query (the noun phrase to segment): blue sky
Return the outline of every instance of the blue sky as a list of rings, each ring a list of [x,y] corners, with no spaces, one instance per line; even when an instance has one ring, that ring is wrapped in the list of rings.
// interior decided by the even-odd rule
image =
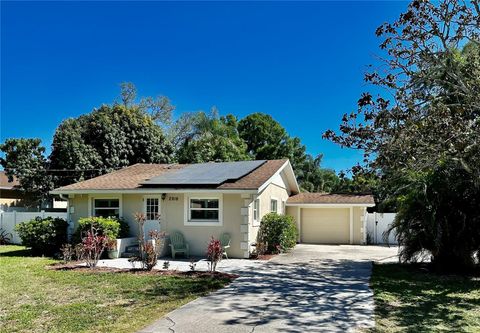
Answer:
[[[1,99],[0,138],[2,142],[8,137],[40,137],[46,146],[50,146],[54,130],[63,119],[86,113],[103,103],[110,103],[117,97],[120,81],[135,82],[141,96],[162,94],[168,96],[176,107],[176,114],[186,111],[207,110],[216,105],[221,114],[231,113],[241,117],[253,112],[269,113],[286,128],[291,135],[300,137],[311,154],[324,153],[323,166],[340,170],[347,169],[361,159],[361,153],[341,148],[321,138],[322,133],[329,128],[337,129],[343,113],[354,110],[360,94],[368,88],[362,80],[367,65],[374,63],[380,41],[374,34],[376,27],[386,21],[392,21],[407,7],[406,2],[259,2],[83,2],[1,2]]]

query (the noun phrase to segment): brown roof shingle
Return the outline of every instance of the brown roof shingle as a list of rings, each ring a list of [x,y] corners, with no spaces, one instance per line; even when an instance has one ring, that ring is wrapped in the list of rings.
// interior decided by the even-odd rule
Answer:
[[[69,190],[132,190],[140,188],[149,188],[145,185],[141,185],[142,182],[153,177],[158,176],[163,173],[172,171],[187,166],[184,164],[136,164],[120,170],[91,179],[55,189],[55,191]],[[281,160],[269,160],[253,171],[239,179],[233,182],[227,182],[212,188],[217,189],[257,189],[261,186],[281,168],[288,160],[285,159]]]
[[[58,191],[63,190],[116,190],[135,189],[141,187],[140,183],[148,179],[161,174],[184,167],[186,165],[174,164],[137,164],[97,177],[65,186],[57,189]]]
[[[290,197],[287,201],[287,204],[370,204],[375,204],[374,199],[372,195],[339,194],[317,193],[300,193]]]

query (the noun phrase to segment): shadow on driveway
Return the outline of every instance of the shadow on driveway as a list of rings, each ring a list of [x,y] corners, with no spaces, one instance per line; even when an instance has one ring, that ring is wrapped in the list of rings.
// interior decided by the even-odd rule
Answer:
[[[281,259],[259,265],[254,269],[244,268],[234,272],[242,275],[226,288],[190,303],[174,311],[140,332],[283,332],[345,332],[373,326],[373,296],[369,286],[371,263],[367,261],[320,259],[311,258],[291,263]]]

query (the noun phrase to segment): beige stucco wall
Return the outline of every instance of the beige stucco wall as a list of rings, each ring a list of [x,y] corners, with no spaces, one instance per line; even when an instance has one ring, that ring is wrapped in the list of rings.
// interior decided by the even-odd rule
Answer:
[[[87,217],[91,215],[88,211],[88,195],[84,194],[82,195],[76,195],[72,198],[69,198],[69,202],[70,210],[69,219],[73,224],[75,230],[78,226],[78,219],[83,217]],[[72,214],[72,210],[73,208],[73,212]]]
[[[340,208],[324,207],[326,208],[301,208],[297,206],[287,206],[287,214],[293,217],[296,222],[300,232],[300,237],[299,241],[304,242],[337,243],[349,243],[350,237],[350,207]],[[352,207],[353,219],[353,244],[363,244],[364,240],[363,217],[364,217],[365,207]],[[312,233],[317,233],[325,236],[318,236],[317,241]],[[318,226],[312,224],[316,219],[320,222]],[[343,221],[341,226],[338,225],[338,221]],[[331,235],[331,240],[326,236],[329,234]],[[305,228],[304,223],[309,223]],[[343,238],[339,233],[344,233]],[[308,222],[303,222],[304,218]]]
[[[282,202],[286,202],[289,196],[286,188],[277,184],[271,183],[256,197],[259,199],[259,218],[257,222],[253,222],[253,200],[249,207],[249,240],[250,244],[256,242],[256,239],[261,219],[265,215],[270,213],[271,205],[270,199],[274,199],[278,200],[277,206],[277,210],[279,214],[284,214]]]
[[[204,256],[208,242],[211,236],[218,238],[222,233],[227,232],[231,235],[231,246],[228,252],[229,257],[236,258],[240,258],[244,257],[244,251],[240,245],[243,240],[243,236],[241,233],[241,225],[244,218],[241,212],[244,205],[245,201],[240,194],[223,194],[223,225],[215,226],[197,226],[185,225],[185,221],[184,194],[181,193],[167,194],[165,200],[161,201],[161,230],[168,233],[174,230],[177,230],[183,233],[190,247],[191,255],[198,256]],[[131,236],[136,236],[138,232],[138,228],[134,218],[135,212],[144,212],[144,206],[143,201],[145,196],[150,196],[147,194],[121,194],[107,196],[109,197],[121,197],[121,216],[129,223]],[[70,199],[70,207],[74,206],[74,213],[70,214],[70,218],[73,223],[75,228],[78,226],[78,218],[85,217],[92,215],[89,211],[89,195],[75,195],[75,197]],[[158,224],[155,221],[146,223],[145,230],[157,228]],[[97,197],[108,197],[99,194]],[[96,196],[91,196],[91,200]],[[156,194],[154,196],[160,196]]]

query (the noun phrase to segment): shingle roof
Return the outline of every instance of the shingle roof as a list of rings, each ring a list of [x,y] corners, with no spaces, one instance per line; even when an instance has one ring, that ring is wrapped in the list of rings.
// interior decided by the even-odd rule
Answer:
[[[133,190],[141,188],[149,188],[149,186],[140,184],[146,180],[166,172],[171,172],[175,170],[187,166],[183,164],[136,164],[117,171],[84,181],[62,187],[54,190],[59,192],[63,191],[78,190]],[[248,174],[233,182],[227,182],[212,188],[217,189],[258,189],[284,165],[289,160],[270,160]]]
[[[117,189],[121,190],[130,189],[135,189],[141,187],[140,183],[148,179],[166,172],[167,172],[181,168],[185,165],[175,164],[137,164],[97,177],[65,186],[55,190],[98,190],[107,189],[112,190]]]
[[[14,177],[12,182],[10,182],[8,181],[8,177],[6,176],[5,171],[0,171],[0,189],[6,189],[4,190],[11,189],[15,189],[13,188],[19,185],[19,183],[16,177]]]
[[[366,204],[370,205],[375,203],[372,195],[339,194],[317,193],[300,193],[290,197],[287,201],[287,204]]]

